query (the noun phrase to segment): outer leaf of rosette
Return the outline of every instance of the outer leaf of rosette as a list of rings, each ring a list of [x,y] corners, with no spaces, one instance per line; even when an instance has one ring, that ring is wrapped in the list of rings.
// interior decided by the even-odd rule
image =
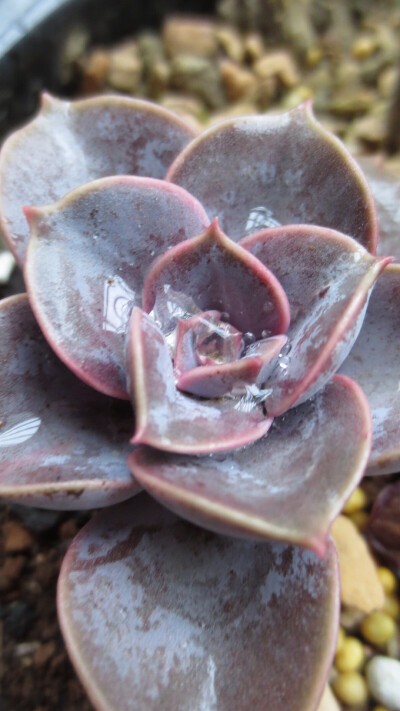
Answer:
[[[124,339],[132,305],[141,305],[141,291],[146,274],[155,257],[172,246],[203,231],[209,221],[201,205],[183,189],[160,180],[127,176],[114,176],[89,183],[71,192],[56,204],[45,208],[27,208],[25,212],[31,226],[31,235],[25,265],[25,277],[32,307],[45,336],[58,355],[76,375],[99,391],[116,397],[127,398],[124,358]]]
[[[273,390],[265,402],[268,413],[275,416],[281,414],[297,403],[302,402],[318,391],[338,369],[349,353],[359,333],[365,314],[370,293],[379,275],[391,258],[375,258],[353,239],[333,230],[307,225],[287,225],[289,226],[264,230],[243,240],[241,244],[272,270],[284,289],[290,305],[291,321],[288,332],[287,353],[280,361],[265,386]]]
[[[168,345],[163,335],[152,319],[138,308],[134,308],[131,317],[127,351],[127,363],[128,383],[136,416],[136,431],[130,443],[135,444],[146,444],[165,451],[194,454],[204,454],[223,451],[246,445],[263,436],[270,427],[272,419],[265,416],[261,406],[257,406],[250,412],[245,412],[235,407],[236,401],[231,399],[209,400],[200,400],[176,389],[172,362]]]
[[[266,705],[273,711],[315,711],[329,671],[334,650],[339,610],[339,586],[336,553],[331,543],[324,561],[302,548],[273,543],[253,543],[216,536],[188,524],[140,496],[135,500],[100,513],[77,535],[64,560],[58,586],[58,607],[61,626],[69,654],[94,706],[99,711],[131,711],[133,698],[135,711],[186,711],[190,709],[213,711],[265,711]]]
[[[284,114],[270,114],[231,119],[217,124],[192,141],[177,158],[167,173],[167,179],[184,187],[199,199],[204,206],[210,219],[217,215],[225,232],[236,241],[263,228],[292,223],[318,224],[338,230],[355,238],[374,254],[377,242],[377,221],[373,201],[366,181],[358,165],[341,142],[315,120],[309,102]]]
[[[126,464],[126,457],[129,452],[128,442],[134,414],[128,404],[100,394],[77,379],[57,358],[46,342],[33,316],[26,293],[2,301],[0,307],[0,496],[28,505],[57,509],[83,509],[110,505],[131,497],[140,490],[140,486],[132,477]]]
[[[0,157],[0,206],[1,228],[19,263],[23,264],[29,232],[20,208],[25,205],[45,205],[58,200],[73,188],[95,179],[116,174],[129,174],[164,179],[167,168],[183,148],[194,136],[195,132],[177,116],[161,107],[142,100],[115,96],[102,96],[73,102],[57,100],[44,93],[40,112],[37,117],[23,128],[11,135],[4,145]]]
[[[162,292],[165,284],[170,285],[174,291],[191,297],[200,311],[213,310],[224,312],[229,323],[243,333],[248,332],[252,333],[256,339],[262,338],[265,331],[270,335],[286,333],[290,318],[287,298],[281,286],[273,273],[247,251],[227,237],[220,228],[216,217],[204,233],[169,250],[154,263],[148,274],[143,287],[143,309],[149,313],[153,308],[158,294]]]
[[[372,449],[367,474],[374,475],[396,473],[400,467],[400,363],[399,359],[400,347],[400,265],[394,264],[386,267],[379,279],[371,297],[361,333],[349,355],[341,367],[341,372],[356,379],[364,391],[371,409],[373,424],[373,436]]]
[[[379,239],[377,249],[377,253],[381,255],[393,255],[398,262],[400,258],[400,184],[399,177],[386,168],[381,157],[358,157],[357,160],[361,167],[366,177],[374,199],[377,212],[379,228]]]
[[[275,539],[306,546],[321,556],[325,554],[330,526],[363,475],[370,452],[372,431],[370,411],[365,397],[356,382],[342,376],[334,376],[330,383],[310,401],[293,409],[281,418],[276,418],[267,435],[242,450],[208,457],[194,457],[163,453],[147,447],[140,447],[127,458],[134,475],[151,495],[173,511],[196,524],[225,535],[254,539]]]

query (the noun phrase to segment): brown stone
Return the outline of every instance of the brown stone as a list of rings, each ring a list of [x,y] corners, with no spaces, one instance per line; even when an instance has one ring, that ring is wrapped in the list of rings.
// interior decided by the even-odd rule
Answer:
[[[30,533],[20,524],[14,521],[8,521],[3,525],[4,544],[4,552],[9,553],[20,552],[29,549],[33,543],[33,539]]]
[[[372,611],[383,607],[385,600],[383,588],[377,573],[377,568],[365,541],[351,520],[344,516],[339,516],[334,523],[331,530],[331,534],[338,550],[341,584],[341,595],[342,603],[366,614]]]
[[[208,58],[215,56],[218,46],[216,34],[216,25],[212,22],[199,18],[177,17],[171,17],[164,22],[162,33],[166,54],[171,58],[181,54],[188,54],[199,57]]]
[[[249,70],[242,67],[238,64],[229,60],[224,60],[220,62],[220,68],[222,80],[225,90],[227,96],[230,101],[239,101],[254,93],[256,86],[256,79],[253,73]]]
[[[54,654],[56,650],[56,645],[54,641],[50,641],[46,643],[39,646],[34,654],[33,661],[36,666],[41,667],[47,664]]]
[[[62,540],[69,540],[76,535],[78,531],[78,527],[74,519],[67,519],[60,525],[58,531],[59,531],[59,535]]]
[[[109,68],[110,62],[110,56],[108,52],[100,49],[101,50],[94,50],[86,59],[84,63],[84,71],[81,86],[83,93],[92,93],[99,90],[104,86]]]
[[[19,578],[26,563],[26,557],[22,555],[18,555],[16,556],[12,556],[6,557],[3,565],[0,570],[0,590],[8,590]]]

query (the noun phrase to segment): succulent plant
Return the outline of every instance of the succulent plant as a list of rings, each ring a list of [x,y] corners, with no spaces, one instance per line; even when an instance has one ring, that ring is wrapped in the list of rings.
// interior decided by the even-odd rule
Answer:
[[[95,707],[102,710],[228,711],[310,711],[318,705],[333,654],[339,607],[337,560],[328,530],[364,473],[395,472],[400,453],[397,355],[400,312],[400,267],[377,255],[377,217],[365,176],[345,148],[315,120],[308,104],[283,115],[266,115],[224,121],[197,137],[179,118],[149,103],[117,97],[100,97],[71,104],[45,96],[38,117],[7,140],[0,156],[0,209],[2,230],[24,271],[28,294],[13,296],[0,303],[1,428],[0,433],[0,493],[5,499],[46,508],[110,508],[96,514],[71,545],[61,571],[58,593],[60,622],[69,653]]]

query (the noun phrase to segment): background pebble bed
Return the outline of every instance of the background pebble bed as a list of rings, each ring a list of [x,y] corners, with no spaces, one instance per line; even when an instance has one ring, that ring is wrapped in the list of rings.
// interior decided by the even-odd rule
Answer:
[[[324,0],[314,3],[310,1],[221,0],[214,18],[168,17],[159,33],[143,31],[116,46],[88,48],[88,37],[78,31],[71,35],[64,51],[63,64],[65,84],[75,84],[81,96],[113,91],[151,99],[176,112],[200,129],[225,117],[292,108],[304,100],[313,99],[315,113],[325,124],[345,141],[355,153],[385,152],[385,165],[400,177],[400,76],[398,67],[400,56],[400,3],[394,0],[380,3],[349,1],[345,3]],[[365,537],[373,501],[388,479],[367,480],[356,490],[332,528],[332,534],[338,549],[342,584],[342,613],[335,660],[319,711],[355,710],[360,711],[400,711],[400,614],[399,581],[393,571],[376,559]],[[12,592],[26,565],[25,551],[33,546],[30,532],[13,517],[3,525],[0,576],[0,590],[13,598]],[[21,668],[51,666],[60,642],[24,640],[24,634],[14,651]],[[9,281],[14,265],[13,259],[5,250],[0,256],[0,287]],[[68,517],[60,526],[60,540],[68,541],[79,525]],[[65,653],[59,653],[59,664],[65,664]],[[38,710],[56,707],[42,705]]]

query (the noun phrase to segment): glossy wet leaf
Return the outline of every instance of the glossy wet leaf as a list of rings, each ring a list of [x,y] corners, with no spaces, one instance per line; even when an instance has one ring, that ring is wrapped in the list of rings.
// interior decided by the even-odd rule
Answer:
[[[245,445],[261,437],[270,427],[272,420],[264,415],[262,406],[256,404],[250,412],[237,407],[238,401],[230,399],[210,400],[201,400],[176,390],[172,361],[167,343],[161,332],[149,316],[136,307],[132,312],[127,353],[127,362],[128,382],[136,417],[136,430],[131,442],[135,444],[147,444],[163,450],[185,453],[201,454],[229,449]]]
[[[285,333],[289,323],[289,309],[286,296],[275,276],[247,251],[232,241],[221,231],[216,219],[204,233],[173,248],[159,258],[149,272],[143,287],[143,308],[148,312],[152,311],[158,295],[168,284],[176,293],[183,293],[191,298],[200,311],[217,310],[226,314],[226,320],[241,332],[251,332],[257,338],[261,338],[264,332],[270,335]]]
[[[281,115],[268,114],[233,119],[217,124],[192,141],[176,159],[167,174],[167,179],[184,187],[202,202],[210,219],[218,215],[223,230],[235,241],[264,228],[281,224],[300,223],[323,225],[351,235],[374,253],[376,249],[377,225],[373,203],[366,180],[356,163],[341,142],[319,124],[314,117],[309,103]]]
[[[362,476],[369,456],[371,441],[371,421],[368,406],[360,388],[351,379],[335,376],[325,389],[305,404],[276,419],[266,436],[246,448],[225,454],[205,457],[191,457],[162,453],[150,448],[140,447],[128,457],[128,462],[135,476],[149,493],[175,512],[197,524],[224,534],[250,538],[274,538],[307,546],[320,554],[324,553],[330,525]]]
[[[266,401],[267,412],[272,415],[281,414],[298,402],[302,402],[320,389],[338,369],[350,350],[360,330],[370,292],[388,259],[373,257],[358,243],[346,236],[335,231],[307,225],[297,225],[266,230],[247,238],[240,243],[267,266],[276,276],[284,289],[290,305],[291,321],[287,334],[286,357],[282,358],[266,385],[273,391]]]
[[[400,258],[400,182],[398,177],[392,173],[385,167],[381,158],[373,157],[361,157],[357,159],[366,177],[374,199],[377,212],[379,227],[379,237],[377,253],[381,255],[390,255],[395,257],[398,262]]]
[[[130,450],[127,443],[133,422],[133,414],[129,405],[96,392],[77,379],[56,357],[43,337],[30,309],[26,295],[19,295],[2,301],[0,310],[0,495],[14,501],[44,508],[81,509],[110,505],[134,495],[141,488],[131,475],[126,464],[126,457]]]
[[[261,340],[254,345],[254,350],[248,354],[232,362],[201,366],[188,370],[180,375],[177,381],[177,387],[186,392],[202,397],[216,398],[241,389],[245,392],[246,386],[255,386],[260,389],[276,365],[278,356],[286,341],[286,336],[275,336],[270,338]]]
[[[131,711],[134,702],[135,711],[184,711],[191,709],[210,711],[265,711],[266,703],[275,711],[312,711],[316,708],[330,665],[338,616],[338,581],[335,552],[332,545],[324,562],[300,548],[279,544],[257,544],[220,537],[187,524],[141,496],[135,500],[98,515],[77,537],[68,552],[62,568],[58,593],[58,607],[63,634],[74,665],[96,708],[100,711]]]
[[[203,209],[196,200],[183,190],[163,181],[125,176],[118,176],[95,181],[72,191],[58,203],[47,208],[27,210],[32,232],[26,260],[25,277],[33,309],[47,338],[61,359],[83,380],[100,391],[116,397],[127,398],[124,359],[124,339],[132,305],[141,305],[141,291],[146,274],[155,257],[177,243],[201,232],[208,221]]]
[[[400,465],[400,400],[399,396],[400,376],[400,265],[394,264],[387,267],[380,277],[371,297],[361,333],[348,357],[339,371],[357,380],[363,389],[371,408],[373,424],[373,436],[372,449],[367,474],[378,475],[398,472]]]
[[[171,162],[194,135],[194,131],[178,117],[161,107],[151,103],[131,98],[114,96],[100,96],[75,102],[61,101],[44,94],[40,112],[36,118],[9,138],[3,146],[0,158],[0,205],[1,227],[21,266],[30,233],[20,207],[27,205],[43,206],[58,200],[72,189],[91,180],[116,174],[130,174],[163,179]]]

